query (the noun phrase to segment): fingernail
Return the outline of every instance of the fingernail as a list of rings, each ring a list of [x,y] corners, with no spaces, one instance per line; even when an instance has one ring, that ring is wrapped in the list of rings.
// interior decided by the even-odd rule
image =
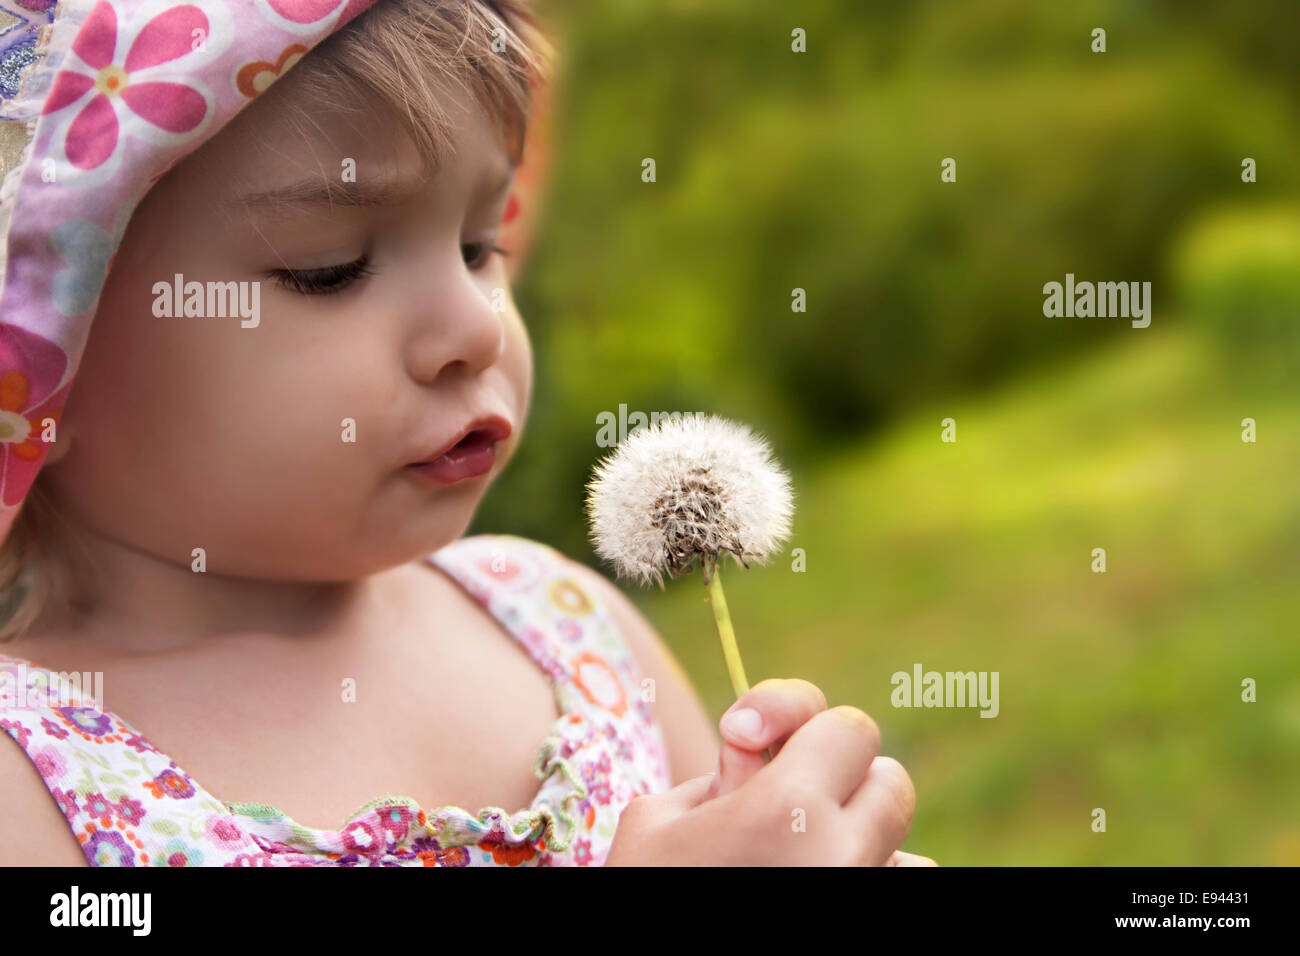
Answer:
[[[763,723],[761,714],[753,708],[741,708],[725,715],[722,722],[722,728],[724,732],[743,739],[758,740],[762,731]]]

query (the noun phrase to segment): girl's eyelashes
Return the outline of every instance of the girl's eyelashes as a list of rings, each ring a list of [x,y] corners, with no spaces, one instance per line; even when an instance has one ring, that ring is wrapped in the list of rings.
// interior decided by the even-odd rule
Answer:
[[[326,295],[340,292],[359,279],[375,275],[370,269],[367,257],[363,256],[354,262],[310,270],[292,270],[286,269],[272,270],[268,275],[283,286],[305,295]],[[476,271],[486,268],[492,253],[508,256],[509,252],[495,243],[486,241],[461,245],[462,254],[470,268]]]
[[[368,266],[368,258],[364,256],[350,263],[309,270],[273,270],[268,275],[285,287],[306,295],[325,295],[339,292],[359,279],[373,275]]]
[[[476,271],[485,267],[490,259],[491,252],[504,256],[508,256],[510,252],[493,242],[478,242],[462,245],[462,252],[466,257],[466,262],[469,267]]]

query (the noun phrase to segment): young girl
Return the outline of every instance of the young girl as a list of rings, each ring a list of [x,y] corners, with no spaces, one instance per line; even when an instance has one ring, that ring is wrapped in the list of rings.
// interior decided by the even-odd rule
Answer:
[[[7,252],[0,332],[0,440],[4,453],[0,726],[17,746],[0,748],[0,864],[271,866],[289,865],[930,864],[897,850],[910,828],[914,792],[900,764],[880,755],[876,725],[856,707],[834,707],[807,681],[763,681],[727,713],[721,747],[687,678],[647,622],[608,580],[539,543],[503,534],[462,537],[478,503],[521,439],[533,379],[528,337],[510,294],[504,243],[519,205],[512,191],[545,43],[521,1],[195,0],[187,4],[102,0],[64,3],[11,110],[29,139],[6,181]],[[61,674],[102,675],[102,694],[60,699]],[[50,4],[26,1],[27,25],[40,26]]]

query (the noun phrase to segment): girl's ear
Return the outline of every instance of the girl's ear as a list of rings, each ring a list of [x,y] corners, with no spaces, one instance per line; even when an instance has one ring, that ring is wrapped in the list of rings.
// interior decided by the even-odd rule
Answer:
[[[515,179],[501,231],[502,243],[510,252],[506,265],[508,279],[513,285],[527,257],[536,223],[536,212],[541,201],[550,172],[551,94],[549,84],[533,85],[532,117],[525,135],[523,158],[515,173]]]

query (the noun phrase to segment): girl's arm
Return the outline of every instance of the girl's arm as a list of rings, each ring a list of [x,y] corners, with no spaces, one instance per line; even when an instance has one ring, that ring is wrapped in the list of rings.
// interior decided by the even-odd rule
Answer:
[[[604,576],[577,562],[570,561],[574,576],[594,599],[605,606],[624,636],[644,675],[654,680],[655,698],[651,705],[664,731],[674,786],[698,776],[718,770],[720,738],[699,697],[682,667],[654,629],[624,593]]]

